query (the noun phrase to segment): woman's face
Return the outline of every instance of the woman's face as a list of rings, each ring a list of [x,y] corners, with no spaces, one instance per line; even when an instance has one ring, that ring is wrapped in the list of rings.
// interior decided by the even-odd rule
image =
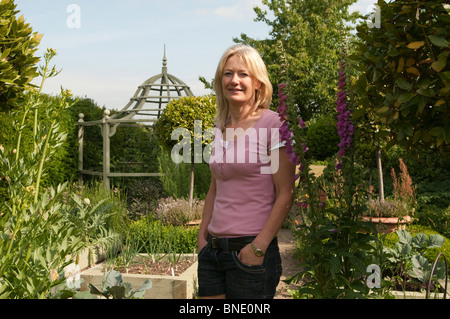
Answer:
[[[227,61],[224,68],[222,78],[222,85],[224,96],[230,104],[253,104],[255,100],[255,91],[260,87],[260,83],[251,76],[247,66],[239,56],[231,56]]]

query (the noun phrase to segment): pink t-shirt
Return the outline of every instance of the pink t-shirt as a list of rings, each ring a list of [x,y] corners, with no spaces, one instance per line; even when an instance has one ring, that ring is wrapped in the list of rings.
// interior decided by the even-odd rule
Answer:
[[[275,200],[275,188],[270,167],[270,158],[268,154],[269,150],[279,147],[280,143],[279,136],[279,129],[282,123],[277,112],[267,109],[257,121],[253,128],[246,130],[244,134],[232,141],[224,141],[220,130],[216,128],[212,147],[212,152],[209,163],[211,172],[216,180],[216,194],[212,218],[208,228],[210,234],[219,237],[230,237],[253,236],[258,235],[269,215]]]

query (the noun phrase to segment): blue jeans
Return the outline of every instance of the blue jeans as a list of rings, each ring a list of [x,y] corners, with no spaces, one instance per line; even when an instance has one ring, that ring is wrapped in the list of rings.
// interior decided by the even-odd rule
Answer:
[[[279,283],[282,270],[281,261],[277,239],[275,238],[268,247],[262,265],[247,265],[242,263],[238,258],[239,250],[227,249],[227,246],[220,248],[213,248],[210,241],[199,253],[198,258],[198,272],[199,296],[202,297],[225,294],[226,298],[235,299],[270,299],[274,297],[278,283]]]

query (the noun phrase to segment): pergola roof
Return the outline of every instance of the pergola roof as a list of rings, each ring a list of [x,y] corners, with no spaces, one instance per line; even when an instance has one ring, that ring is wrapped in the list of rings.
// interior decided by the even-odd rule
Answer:
[[[151,77],[141,84],[138,87],[134,95],[123,109],[111,116],[111,119],[116,119],[125,120],[134,118],[138,116],[156,120],[160,117],[162,109],[172,100],[185,96],[193,96],[192,92],[187,84],[173,75],[167,72],[167,63],[165,47],[161,73]]]
[[[116,129],[120,126],[138,126],[148,122],[147,127],[158,120],[165,105],[172,100],[185,96],[193,96],[191,90],[183,81],[167,72],[167,61],[164,47],[164,52],[162,72],[148,79],[139,86],[136,92],[127,105],[121,110],[115,112],[110,117],[110,111],[106,108],[103,118],[99,120],[84,122],[84,115],[80,112],[78,122],[79,130],[78,134],[79,144],[79,170],[81,174],[102,176],[105,189],[110,189],[110,177],[148,177],[159,176],[159,173],[137,173],[111,172],[110,165],[110,138],[116,133]],[[103,167],[102,172],[84,169],[83,164],[83,149],[84,127],[93,125],[100,125],[103,138]]]

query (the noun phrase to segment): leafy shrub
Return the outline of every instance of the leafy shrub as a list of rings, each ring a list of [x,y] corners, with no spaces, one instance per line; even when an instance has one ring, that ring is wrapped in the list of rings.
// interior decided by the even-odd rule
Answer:
[[[156,251],[160,253],[193,253],[197,246],[198,227],[188,227],[169,225],[164,225],[161,220],[156,220],[149,216],[147,216],[139,220],[131,223],[130,228],[129,236],[134,238],[141,243],[137,246],[143,247],[141,253],[149,252],[153,253]]]
[[[171,148],[179,142],[171,139],[172,133],[176,128],[186,128],[191,135],[191,141],[193,144],[195,135],[194,124],[194,120],[200,120],[202,123],[202,132],[209,128],[213,128],[216,109],[215,96],[211,95],[198,97],[185,97],[173,100],[167,105],[158,121],[155,124],[155,132],[163,145],[169,148]],[[211,141],[206,140],[202,140],[202,144],[205,145]]]
[[[2,210],[0,216],[0,298],[45,298],[53,288],[64,280],[64,276],[60,276],[63,272],[64,267],[70,263],[72,258],[84,245],[80,237],[80,230],[67,223],[61,212],[64,208],[60,200],[66,183],[47,189],[41,186],[41,178],[45,173],[45,167],[52,161],[52,156],[66,138],[66,134],[60,130],[60,126],[57,120],[59,113],[69,105],[68,100],[69,92],[62,90],[62,95],[57,97],[58,101],[57,105],[49,104],[42,108],[51,120],[46,123],[39,123],[39,130],[37,120],[32,126],[34,148],[27,151],[22,147],[21,139],[23,131],[30,125],[26,118],[33,114],[29,110],[39,111],[39,93],[33,92],[26,96],[27,100],[23,112],[19,112],[21,120],[19,128],[12,142],[0,147],[0,179],[6,180],[6,200],[2,200]],[[45,54],[46,66],[50,60],[53,54]]]
[[[366,202],[368,210],[366,213],[368,216],[377,217],[402,217],[408,215],[410,212],[408,206],[405,202],[398,200],[388,200],[388,199],[381,201],[377,199],[372,199]]]
[[[0,111],[5,112],[17,108],[17,100],[23,91],[31,87],[30,83],[38,74],[36,65],[41,58],[33,56],[43,36],[33,31],[29,24],[25,23],[23,15],[17,18],[16,16],[19,12],[16,8],[17,6],[13,0],[0,1],[0,71],[1,75],[0,82]]]
[[[160,180],[166,193],[176,198],[184,198],[188,197],[190,190],[190,167],[182,163],[179,164],[172,162],[169,151],[161,147],[158,157],[159,171],[161,173]],[[207,163],[199,163],[195,165],[194,172],[194,180],[195,178],[193,193],[193,198],[204,198],[207,194],[211,178],[209,166]]]
[[[103,158],[102,153],[103,148],[102,145],[103,141],[101,133],[101,129],[97,126],[84,126],[83,149],[83,165],[85,169],[93,170],[100,169]],[[103,116],[104,109],[98,106],[92,99],[86,98],[80,98],[68,111],[72,120],[72,131],[73,137],[77,142],[78,131],[78,127],[76,124],[79,118],[81,112],[84,116],[84,120],[85,122],[89,121],[100,120]],[[75,156],[78,160],[78,144],[75,144],[74,153],[77,155]]]
[[[436,231],[449,238],[450,238],[450,204],[445,210],[435,205],[431,204],[432,205],[424,205],[424,207],[418,211],[415,217],[417,218],[417,222],[426,227],[430,227]]]
[[[443,252],[447,259],[450,260],[450,241],[447,236],[442,236],[445,238],[445,242],[441,248],[432,248],[425,251],[424,255],[430,262],[434,262],[435,259],[440,252]],[[413,237],[420,233],[422,233],[428,236],[433,235],[442,235],[429,227],[420,225],[409,225],[406,229]],[[388,248],[394,248],[395,245],[399,240],[398,234],[395,232],[381,236],[385,236],[383,243]]]
[[[161,182],[157,179],[151,178],[153,179],[134,179],[130,181],[129,185],[126,189],[127,195],[127,204],[128,214],[129,218],[133,220],[137,220],[155,211],[159,199],[167,196],[167,192],[165,191]]]
[[[57,96],[48,96],[44,94],[39,94],[38,102],[36,101],[35,109],[37,113],[38,130],[39,128],[43,133],[48,126],[49,128],[54,120],[58,125],[58,133],[64,134],[65,138],[60,140],[58,147],[52,149],[51,160],[46,163],[45,170],[41,180],[42,186],[47,187],[54,185],[74,181],[77,177],[77,136],[75,124],[77,122],[71,116],[70,109],[74,100],[67,96],[66,100],[71,104],[66,108],[60,109],[59,105],[61,98]],[[0,113],[0,145],[17,145],[18,141],[19,131],[21,140],[20,147],[20,151],[27,153],[32,152],[35,147],[34,114],[30,111],[29,116],[24,117],[24,112],[18,111],[10,113]],[[0,182],[0,198],[4,198],[6,184]],[[27,100],[22,103],[25,109],[27,101],[33,98],[33,93],[26,93],[23,97]],[[59,108],[58,112],[51,111]]]
[[[384,283],[392,281],[392,283],[396,289],[411,290],[417,291],[426,287],[430,276],[432,267],[436,259],[437,255],[441,252],[448,258],[450,244],[444,236],[424,228],[417,228],[413,226],[406,230],[402,230],[386,235],[381,235],[385,247],[383,255],[387,262],[383,264],[383,271]],[[445,278],[445,262],[441,259],[437,261],[436,268],[433,274],[434,281]]]
[[[191,208],[187,199],[181,198],[176,199],[172,197],[162,198],[158,201],[158,205],[155,211],[155,218],[161,220],[165,224],[177,225],[181,225],[185,224],[190,221],[196,220],[201,218],[204,206],[204,202],[195,198],[193,202]]]
[[[324,160],[334,155],[339,150],[338,145],[340,140],[337,131],[336,122],[333,118],[329,116],[325,116],[320,118],[316,120],[311,120],[308,124],[306,139],[307,144],[311,155],[314,159],[319,160]]]
[[[425,1],[416,3],[399,1],[385,1],[381,0],[377,2],[382,14],[381,28],[371,28],[365,22],[357,25],[357,35],[359,39],[354,57],[363,71],[356,82],[355,91],[360,100],[360,114],[367,113],[373,114],[377,124],[386,124],[392,137],[392,144],[402,144],[417,149],[428,150],[433,148],[448,152],[450,148],[450,126],[448,120],[450,110],[445,103],[448,99],[448,74],[449,68],[448,57],[449,21],[446,1]]]
[[[76,227],[81,228],[81,233],[84,233],[89,242],[109,241],[107,237],[111,237],[115,234],[120,234],[124,236],[128,231],[130,221],[127,215],[126,204],[121,193],[117,188],[112,191],[105,190],[101,182],[95,183],[79,183],[73,184],[71,188],[64,193],[63,202],[66,208],[66,218],[72,222]]]
[[[155,124],[155,132],[164,148],[168,149],[172,149],[171,156],[174,157],[179,156],[184,163],[190,166],[189,198],[192,202],[194,195],[194,184],[195,168],[198,161],[199,157],[204,161],[204,151],[212,140],[212,132],[214,128],[214,117],[216,110],[215,96],[211,95],[197,97],[185,97],[171,101],[165,108],[161,116]],[[202,145],[199,149],[201,154],[196,153],[197,149],[196,142]],[[182,149],[183,154],[177,153],[175,146],[180,147],[179,151]],[[173,138],[174,132],[179,134]]]

